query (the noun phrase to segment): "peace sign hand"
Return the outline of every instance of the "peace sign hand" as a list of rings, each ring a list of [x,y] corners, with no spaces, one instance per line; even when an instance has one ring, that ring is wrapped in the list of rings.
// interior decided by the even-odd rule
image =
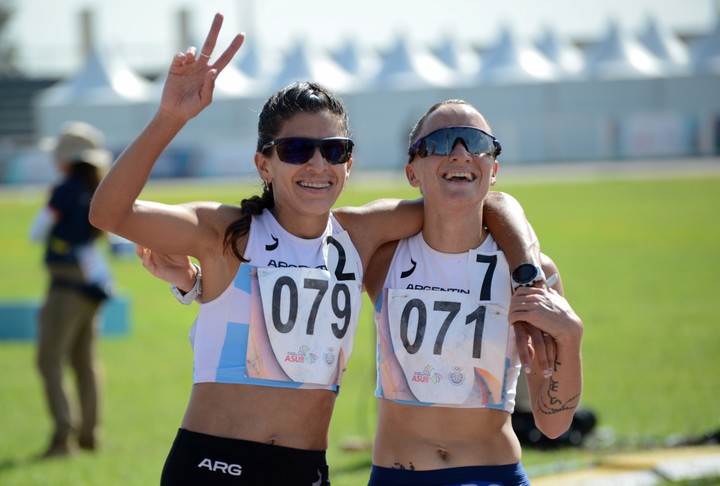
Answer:
[[[160,109],[168,114],[179,117],[184,121],[191,119],[211,103],[215,80],[219,74],[229,63],[241,46],[245,38],[244,33],[237,34],[225,51],[211,65],[210,58],[215,47],[218,35],[223,22],[223,16],[217,12],[200,54],[196,59],[196,47],[189,47],[185,53],[178,53],[173,60],[164,86],[160,104]]]

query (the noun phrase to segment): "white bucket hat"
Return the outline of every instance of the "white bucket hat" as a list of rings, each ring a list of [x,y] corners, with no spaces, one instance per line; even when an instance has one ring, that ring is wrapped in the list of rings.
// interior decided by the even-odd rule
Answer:
[[[76,163],[83,162],[94,166],[102,170],[107,170],[111,164],[112,158],[111,152],[103,148],[104,138],[103,134],[96,128],[91,125],[84,122],[73,121],[63,125],[54,150],[55,157],[59,160],[69,163]]]

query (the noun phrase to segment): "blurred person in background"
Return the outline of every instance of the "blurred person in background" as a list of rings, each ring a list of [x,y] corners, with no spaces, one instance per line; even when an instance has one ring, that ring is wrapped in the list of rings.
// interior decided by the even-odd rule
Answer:
[[[111,161],[111,153],[103,148],[103,135],[98,129],[84,122],[68,122],[63,126],[54,150],[55,165],[61,176],[60,182],[52,188],[47,205],[38,212],[31,226],[30,236],[33,241],[45,243],[44,261],[49,275],[49,286],[39,317],[39,327],[37,347],[37,363],[44,385],[45,395],[54,427],[49,445],[42,455],[47,457],[71,454],[78,445],[81,449],[93,451],[99,447],[99,436],[100,382],[96,354],[97,318],[103,301],[111,295],[112,280],[108,265],[98,244],[102,231],[90,225],[88,218],[91,199]],[[64,386],[63,371],[66,364],[70,365],[75,375],[79,407],[79,414],[73,412]],[[74,423],[74,415],[79,415],[79,424]]]

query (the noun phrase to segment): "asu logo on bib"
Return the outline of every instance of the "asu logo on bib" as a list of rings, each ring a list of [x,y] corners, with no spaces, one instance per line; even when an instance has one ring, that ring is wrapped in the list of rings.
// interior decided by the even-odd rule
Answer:
[[[296,354],[296,352],[288,352],[285,357],[284,361],[289,362],[303,363],[306,362],[309,364],[313,364],[317,360],[317,356],[309,351],[309,347],[306,345],[302,345]]]

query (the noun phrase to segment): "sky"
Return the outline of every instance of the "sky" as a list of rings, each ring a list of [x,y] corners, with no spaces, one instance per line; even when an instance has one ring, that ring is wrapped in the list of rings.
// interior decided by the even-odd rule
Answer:
[[[261,48],[283,52],[301,39],[316,47],[332,49],[349,40],[378,49],[386,48],[400,35],[430,46],[449,35],[479,46],[493,44],[503,27],[509,27],[522,37],[533,39],[539,37],[548,27],[575,41],[590,42],[604,35],[612,19],[631,32],[641,31],[649,15],[676,34],[708,33],[717,22],[720,0],[365,0],[357,1],[321,0],[94,0],[3,0],[14,5],[15,11],[4,40],[15,43],[19,68],[31,76],[64,76],[80,68],[84,60],[81,50],[80,11],[87,8],[94,14],[93,40],[101,51],[117,55],[139,72],[163,71],[179,47],[178,12],[184,8],[190,13],[190,32],[197,45],[202,43],[215,12],[222,12],[226,17],[219,41],[220,46],[226,45],[236,32],[243,32]]]

